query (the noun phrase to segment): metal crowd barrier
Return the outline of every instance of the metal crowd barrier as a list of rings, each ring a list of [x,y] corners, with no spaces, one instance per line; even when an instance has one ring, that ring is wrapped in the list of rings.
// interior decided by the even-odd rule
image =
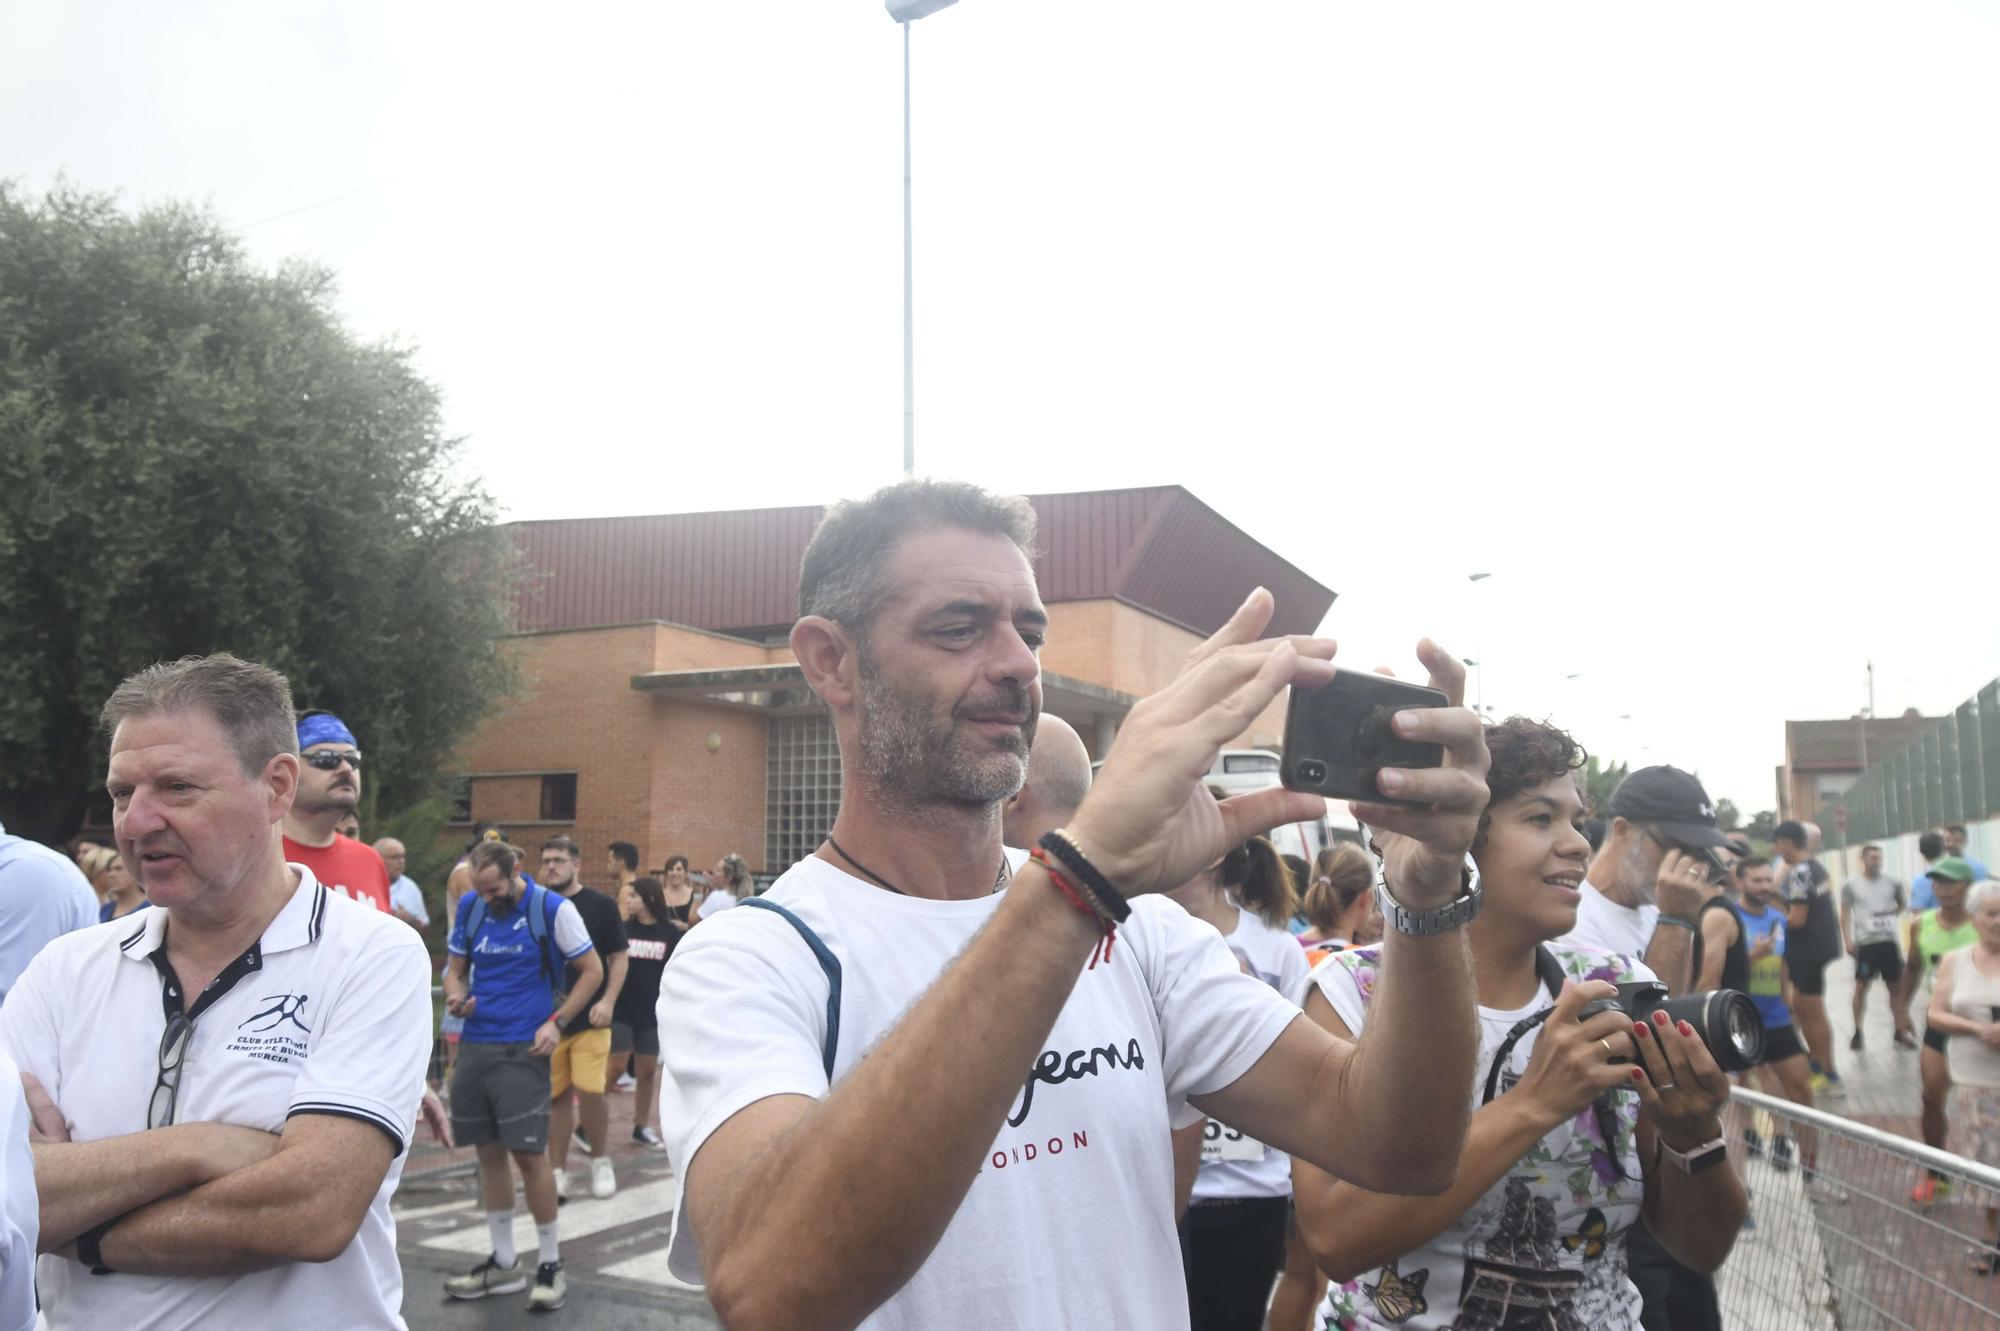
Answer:
[[[1750,1331],[1990,1331],[2000,1324],[2000,1275],[1978,1274],[1970,1264],[1985,1242],[1985,1208],[2000,1205],[2000,1170],[1876,1128],[1756,1092],[1737,1089],[1725,1120],[1732,1152],[1751,1192],[1750,1220],[1716,1280],[1725,1326]],[[1934,1203],[1920,1207],[1911,1194],[1928,1171],[1943,1181]]]

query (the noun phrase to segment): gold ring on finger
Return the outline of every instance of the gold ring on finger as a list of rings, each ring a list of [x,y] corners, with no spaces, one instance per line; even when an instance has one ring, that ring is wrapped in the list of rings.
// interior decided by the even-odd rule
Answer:
[[[1676,1083],[1671,1082],[1655,1087],[1656,1091],[1661,1092],[1669,1091],[1676,1088]]]
[[[1608,1039],[1600,1038],[1599,1042],[1603,1047],[1608,1057],[1615,1058],[1615,1052],[1609,1044]]]

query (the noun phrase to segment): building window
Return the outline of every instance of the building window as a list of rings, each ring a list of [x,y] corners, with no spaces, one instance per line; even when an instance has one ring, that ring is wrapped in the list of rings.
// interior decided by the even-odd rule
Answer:
[[[822,711],[806,715],[770,717],[767,724],[767,779],[765,864],[767,871],[778,874],[814,852],[830,831],[839,807],[841,788],[840,755],[830,715]]]
[[[540,780],[539,820],[546,822],[574,822],[576,817],[578,779],[576,773],[543,775]]]
[[[469,775],[459,775],[451,778],[448,793],[450,804],[450,822],[457,824],[469,824],[472,820],[472,781]]]

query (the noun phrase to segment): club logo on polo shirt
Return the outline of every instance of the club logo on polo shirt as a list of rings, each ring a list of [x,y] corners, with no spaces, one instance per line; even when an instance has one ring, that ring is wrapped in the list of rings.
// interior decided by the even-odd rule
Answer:
[[[226,1052],[277,1063],[291,1064],[305,1057],[309,1047],[300,1036],[311,1034],[311,1029],[303,1019],[309,995],[304,994],[266,995],[262,1001],[268,1005],[239,1022],[236,1034],[226,1048]],[[288,1027],[296,1029],[301,1035],[294,1035]]]
[[[266,996],[264,1001],[271,1002],[273,1006],[256,1013],[239,1023],[239,1030],[257,1021],[265,1023],[252,1029],[259,1033],[269,1031],[287,1020],[301,1031],[310,1034],[310,1029],[299,1018],[299,1014],[304,1008],[309,996],[304,994]]]

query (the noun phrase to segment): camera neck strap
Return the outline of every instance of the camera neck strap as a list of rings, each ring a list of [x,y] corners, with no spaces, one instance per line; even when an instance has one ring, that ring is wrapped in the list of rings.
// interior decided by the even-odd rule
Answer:
[[[1559,962],[1545,945],[1537,945],[1535,957],[1537,976],[1552,1000],[1550,1005],[1517,1022],[1502,1041],[1490,1065],[1484,1084],[1481,1104],[1490,1103],[1495,1097],[1501,1072],[1506,1066],[1520,1040],[1545,1023],[1554,1012],[1553,1000],[1559,998],[1567,978]],[[1592,1107],[1596,1123],[1616,1177],[1621,1181],[1628,1177],[1615,1148],[1616,1120],[1601,1097]]]
[[[1560,963],[1546,945],[1536,945],[1535,964],[1538,980],[1552,1000],[1551,1005],[1517,1022],[1508,1032],[1491,1063],[1484,1084],[1481,1104],[1490,1103],[1495,1096],[1499,1077],[1521,1039],[1544,1023],[1553,1012],[1553,1001],[1560,996],[1566,978]]]

